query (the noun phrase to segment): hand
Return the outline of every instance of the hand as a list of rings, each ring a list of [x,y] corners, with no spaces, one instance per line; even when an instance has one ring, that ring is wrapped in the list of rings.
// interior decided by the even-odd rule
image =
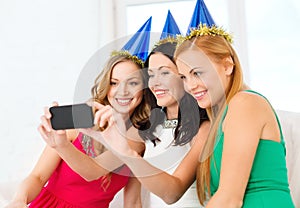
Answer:
[[[128,155],[132,151],[128,144],[126,136],[126,129],[125,122],[121,114],[115,111],[111,106],[107,105],[105,106],[96,102],[92,104],[96,111],[94,118],[94,124],[104,130],[84,129],[79,130],[85,134],[90,136],[94,139],[102,143],[105,147],[113,152],[118,156],[124,155]]]
[[[55,148],[62,147],[68,144],[69,144],[66,134],[66,131],[64,130],[54,130],[51,125],[50,118],[51,118],[51,114],[48,107],[45,107],[44,110],[44,115],[41,116],[41,123],[38,127],[38,131],[39,131],[41,135],[44,140],[50,147]],[[54,106],[58,106],[58,103],[54,102],[53,105]]]

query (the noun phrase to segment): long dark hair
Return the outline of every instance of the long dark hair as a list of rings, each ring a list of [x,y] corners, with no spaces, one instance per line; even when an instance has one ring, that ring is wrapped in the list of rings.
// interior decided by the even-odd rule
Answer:
[[[186,93],[182,98],[179,103],[178,114],[178,123],[175,129],[174,134],[174,141],[173,145],[184,145],[191,141],[198,131],[200,126],[204,120],[208,120],[207,114],[205,110],[199,107],[195,99],[194,99],[190,94]],[[162,125],[166,118],[166,109],[163,107],[157,105],[156,99],[150,90],[147,90],[145,99],[149,103],[151,107],[151,111],[150,116],[148,122],[145,124],[143,132],[141,129],[139,132],[143,140],[148,140],[152,141],[155,146],[156,142],[161,140],[153,134],[155,132],[157,125]]]
[[[206,110],[199,107],[197,102],[189,93],[185,93],[181,100],[179,101],[178,106],[178,123],[175,129],[174,134],[174,141],[173,145],[184,145],[191,141],[197,133],[202,122],[209,119],[207,115]],[[143,130],[140,130],[139,133],[143,140],[148,140],[152,141],[154,145],[156,145],[156,141],[160,141],[158,137],[153,134],[155,131],[157,126],[162,124],[166,119],[166,109],[163,107],[157,105],[157,101],[155,97],[148,87],[147,88],[144,95],[146,102],[150,105],[151,111],[149,119],[145,124]],[[166,56],[174,63],[173,57],[176,47],[176,42],[167,42],[159,45],[152,50],[147,59],[144,66],[148,67],[149,63],[149,59],[152,54],[159,52]],[[147,83],[149,79],[148,73],[146,76]]]

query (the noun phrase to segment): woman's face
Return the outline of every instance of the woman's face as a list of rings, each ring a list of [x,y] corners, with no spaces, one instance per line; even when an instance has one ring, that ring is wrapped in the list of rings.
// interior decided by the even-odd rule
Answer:
[[[225,97],[225,90],[229,83],[231,72],[228,77],[228,71],[224,64],[218,63],[211,60],[205,53],[198,49],[194,49],[196,48],[184,51],[178,55],[176,62],[178,69],[180,75],[183,80],[185,89],[188,92],[197,100],[199,106],[203,108],[211,107],[219,104]]]
[[[160,106],[169,107],[174,106],[178,106],[178,103],[185,93],[182,81],[178,75],[177,67],[169,58],[161,53],[155,53],[150,56],[149,61],[149,66],[148,71],[149,79],[148,84],[150,89],[155,96],[157,100],[157,104]]]
[[[119,113],[131,115],[135,108],[139,105],[142,100],[143,96],[143,91],[144,85],[141,73],[141,69],[135,64],[132,61],[126,60],[115,65],[112,71],[110,82],[110,88],[107,97],[109,102],[114,109]]]

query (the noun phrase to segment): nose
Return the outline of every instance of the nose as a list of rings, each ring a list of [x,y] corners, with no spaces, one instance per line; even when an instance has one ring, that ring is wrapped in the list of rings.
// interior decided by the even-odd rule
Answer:
[[[186,91],[190,92],[195,89],[196,89],[199,83],[198,84],[199,80],[200,79],[196,79],[195,77],[189,77],[191,78],[186,78],[185,82],[184,80],[184,85],[186,89]]]
[[[129,93],[128,88],[126,82],[121,82],[119,85],[118,89],[118,93],[122,95],[127,95]]]
[[[153,86],[151,87],[155,86],[159,86],[161,84],[161,80],[160,80],[159,76],[156,75],[150,78],[148,83],[150,87]]]

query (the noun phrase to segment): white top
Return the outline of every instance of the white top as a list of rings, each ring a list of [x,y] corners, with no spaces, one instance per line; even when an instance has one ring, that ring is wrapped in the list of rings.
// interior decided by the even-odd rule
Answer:
[[[181,146],[173,146],[174,136],[174,132],[175,128],[164,128],[160,125],[155,129],[154,135],[158,137],[162,141],[156,142],[156,146],[150,141],[145,142],[146,147],[144,155],[144,159],[154,166],[170,174],[172,174],[191,147],[189,143],[185,145]],[[179,201],[171,205],[167,205],[164,201],[155,195],[146,190],[143,190],[143,207],[148,208],[166,208],[170,207],[175,208],[200,208],[201,206],[198,200],[196,189],[196,183],[193,183],[192,185],[186,192]]]

